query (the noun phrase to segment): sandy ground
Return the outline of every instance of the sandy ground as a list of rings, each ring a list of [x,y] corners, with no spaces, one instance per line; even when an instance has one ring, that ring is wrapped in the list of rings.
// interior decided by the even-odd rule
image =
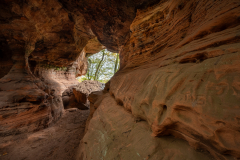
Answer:
[[[84,133],[85,125],[86,120],[89,114],[89,110],[80,110],[73,108],[65,111],[62,117],[59,121],[48,128],[37,132],[17,135],[5,137],[0,137],[0,160],[71,160],[75,159],[76,154],[80,141],[82,138]]]

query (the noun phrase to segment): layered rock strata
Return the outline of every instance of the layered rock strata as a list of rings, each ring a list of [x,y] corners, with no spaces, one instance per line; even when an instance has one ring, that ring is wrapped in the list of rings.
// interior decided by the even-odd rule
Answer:
[[[240,123],[239,119],[240,111],[239,85],[240,81],[240,53],[239,28],[240,6],[239,1],[185,1],[177,0],[162,1],[156,5],[146,9],[138,10],[134,20],[130,27],[130,37],[120,50],[121,64],[121,69],[111,80],[109,93],[102,93],[95,96],[95,111],[92,115],[86,134],[82,142],[82,149],[79,155],[79,159],[95,159],[100,156],[104,159],[138,159],[189,159],[197,159],[200,155],[207,159],[212,157],[216,159],[232,159],[240,158]],[[166,135],[172,135],[176,137],[170,144],[179,145],[178,152],[171,152],[170,145],[165,145],[161,140],[172,139]],[[193,148],[204,153],[190,151],[178,138],[185,140]],[[146,129],[138,129],[142,126],[146,126]],[[146,141],[153,138],[154,142]],[[211,153],[209,155],[203,152]]]
[[[82,141],[78,158],[85,159],[137,159],[240,159],[240,105],[240,72],[239,68],[240,56],[240,5],[239,0],[204,0],[200,1],[174,0],[138,0],[119,1],[103,0],[90,0],[86,1],[60,0],[38,1],[34,0],[24,1],[0,1],[0,55],[1,59],[0,90],[0,129],[1,135],[13,134],[41,129],[59,118],[63,108],[61,100],[62,85],[54,82],[60,77],[66,78],[58,71],[38,69],[45,76],[37,75],[33,66],[40,63],[69,68],[76,62],[76,75],[86,74],[86,56],[94,50],[89,49],[87,43],[93,42],[97,39],[110,50],[120,52],[121,65],[120,69],[106,86],[105,91],[94,93],[89,98],[91,104],[85,137]],[[57,77],[55,73],[61,74]]]
[[[52,122],[58,120],[61,115],[63,108],[61,97],[56,93],[54,89],[46,86],[41,80],[37,78],[33,75],[28,73],[28,71],[25,66],[25,61],[17,61],[13,66],[9,73],[7,75],[0,79],[0,136],[4,136],[21,133],[34,131],[45,128]]]
[[[125,110],[122,106],[118,105],[115,99],[108,93],[105,93],[103,98],[100,104],[95,111],[91,120],[88,126],[87,132],[82,141],[79,151],[78,159],[122,159],[126,160],[130,159],[134,160],[147,159],[194,159],[198,160],[207,159],[211,159],[210,154],[204,151],[200,152],[196,151],[183,140],[174,138],[173,136],[157,137],[151,136],[151,129],[146,121],[139,121],[135,119],[133,115]],[[96,101],[95,106],[96,108],[97,103]],[[98,92],[98,97],[100,94]]]
[[[87,80],[84,81],[76,85],[69,87],[63,92],[62,97],[63,102],[64,106],[65,109],[72,108],[77,108],[82,110],[89,109],[90,105],[88,99],[89,94],[93,93],[91,92],[99,91],[103,90],[104,86],[104,84],[97,81]]]
[[[78,83],[75,77],[85,74],[87,70],[87,64],[86,53],[98,52],[104,48],[98,41],[85,20],[81,13],[73,14],[64,9],[61,3],[56,0],[42,1],[44,0],[33,0],[21,1],[16,0],[12,1],[0,1],[0,8],[0,79],[0,135],[5,136],[11,134],[16,134],[38,130],[47,127],[53,122],[57,121],[61,115],[63,110],[62,96],[62,92],[70,86]],[[84,48],[89,43],[97,46]]]
[[[129,37],[129,27],[134,19],[136,14],[136,10],[140,8],[146,8],[150,6],[159,2],[158,0],[131,0],[123,1],[115,0],[117,1],[107,0],[85,0],[81,1],[69,0],[58,0],[63,4],[64,8],[73,14],[79,14],[79,11],[84,16],[87,23],[91,28],[92,32],[97,36],[100,43],[107,47],[109,51],[115,52],[119,51],[121,47]]]

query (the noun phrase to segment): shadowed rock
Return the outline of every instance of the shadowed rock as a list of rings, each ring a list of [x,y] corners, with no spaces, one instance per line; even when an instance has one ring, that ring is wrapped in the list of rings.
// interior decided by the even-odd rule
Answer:
[[[90,106],[89,105],[88,97],[92,92],[99,91],[103,90],[104,86],[105,85],[97,81],[87,80],[77,84],[79,85],[69,87],[68,89],[63,92],[62,97],[63,102],[64,106],[65,109],[72,108],[78,108],[83,110],[88,109],[89,109]]]

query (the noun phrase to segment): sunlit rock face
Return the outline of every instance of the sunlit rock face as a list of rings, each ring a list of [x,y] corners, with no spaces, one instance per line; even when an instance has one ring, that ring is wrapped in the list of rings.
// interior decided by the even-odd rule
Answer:
[[[185,140],[177,139],[172,136],[157,137],[151,136],[152,132],[147,122],[138,120],[129,112],[128,112],[120,105],[116,101],[108,92],[103,95],[99,94],[103,99],[98,99],[99,102],[96,102],[94,106],[91,106],[90,111],[96,109],[94,113],[91,119],[88,126],[87,131],[82,141],[82,145],[80,146],[79,151],[78,159],[132,159],[136,160],[145,159],[192,159],[200,160],[205,159],[211,159],[210,154],[204,151],[200,152],[193,149]],[[97,103],[101,103],[98,107]],[[93,99],[95,97],[90,97]]]
[[[218,159],[227,159],[240,158],[240,105],[240,41],[239,37],[240,33],[240,3],[236,0],[214,0],[202,1],[168,0],[147,8],[137,10],[136,16],[129,29],[130,36],[120,48],[121,68],[111,80],[108,91],[96,94],[91,104],[94,110],[79,152],[79,159],[96,159],[100,157],[104,159]],[[173,146],[178,146],[176,151]]]

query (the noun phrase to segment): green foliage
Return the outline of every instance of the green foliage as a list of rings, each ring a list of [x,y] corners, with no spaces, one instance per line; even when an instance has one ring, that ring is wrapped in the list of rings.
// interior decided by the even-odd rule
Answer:
[[[67,67],[61,67],[49,64],[45,64],[43,63],[39,65],[42,67],[48,69],[53,69],[59,71],[67,71]]]
[[[85,80],[96,80],[100,82],[105,83],[114,75],[119,68],[119,57],[117,53],[113,53],[106,50],[105,50],[100,51],[100,52],[88,57],[88,71],[86,75],[79,78],[77,79],[81,82]]]
[[[62,67],[63,72],[64,71],[67,71],[67,67]]]

